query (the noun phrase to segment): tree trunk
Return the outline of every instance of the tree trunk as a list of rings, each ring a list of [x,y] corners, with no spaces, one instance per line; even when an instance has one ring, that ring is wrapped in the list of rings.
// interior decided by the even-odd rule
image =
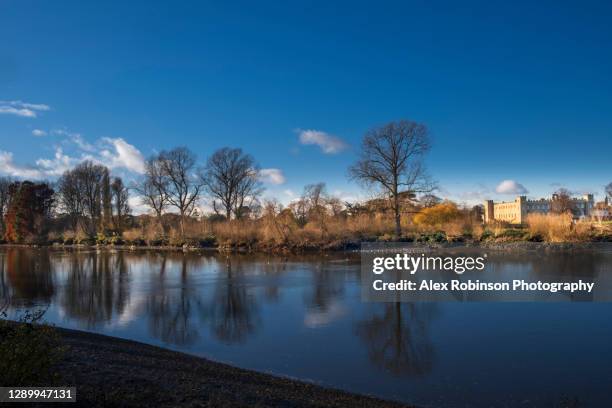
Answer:
[[[395,220],[395,235],[396,239],[399,239],[401,235],[401,226],[400,211],[399,198],[397,193],[395,193],[394,196],[394,205],[393,205]]]
[[[185,216],[183,211],[181,211],[180,216],[180,223],[181,237],[184,241],[185,235],[185,231],[184,226]]]
[[[157,214],[158,222],[159,224],[162,229],[162,235],[163,239],[166,239],[168,236],[168,227],[165,222],[161,213],[159,213]]]

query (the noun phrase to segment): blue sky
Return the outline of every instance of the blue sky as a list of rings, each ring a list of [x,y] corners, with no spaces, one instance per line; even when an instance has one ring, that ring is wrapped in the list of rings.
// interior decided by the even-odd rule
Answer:
[[[137,179],[142,157],[179,145],[189,146],[202,161],[216,149],[225,146],[241,147],[255,157],[267,172],[267,193],[286,202],[306,184],[321,181],[343,197],[364,196],[358,186],[346,180],[346,169],[355,159],[361,137],[368,128],[393,120],[409,119],[427,124],[434,142],[427,166],[441,188],[439,195],[467,202],[511,198],[523,187],[533,197],[546,196],[560,185],[578,193],[589,191],[599,193],[612,178],[611,140],[612,132],[612,2],[576,2],[310,2],[107,2],[5,0],[0,3],[0,140],[0,172],[11,175],[52,177],[85,157],[113,166],[113,172]],[[504,183],[501,195],[494,190],[506,179],[516,183]]]

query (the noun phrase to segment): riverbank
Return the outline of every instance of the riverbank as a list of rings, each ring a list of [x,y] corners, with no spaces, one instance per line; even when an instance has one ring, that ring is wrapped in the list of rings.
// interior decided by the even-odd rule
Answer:
[[[216,406],[230,407],[237,406],[346,407],[401,407],[406,405],[331,389],[304,382],[237,368],[205,359],[136,342],[73,330],[58,329],[67,350],[58,367],[62,385],[77,386],[77,406],[89,407],[108,406],[135,407],[195,407]]]
[[[227,253],[257,253],[280,254],[355,251],[360,249],[362,242],[354,241],[341,241],[319,246],[318,245],[296,246],[272,245],[212,246],[164,246],[99,244],[95,245],[75,244],[68,245],[64,244],[37,245],[17,244],[0,244],[0,248],[48,248],[62,250],[114,250],[147,251],[190,252]],[[580,242],[542,242],[520,241],[495,241],[491,240],[485,241],[466,240],[462,241],[442,242],[429,241],[423,242],[405,241],[405,244],[413,247],[433,250],[437,249],[460,248],[480,248],[489,250],[513,252],[518,251],[566,251],[596,249],[604,247],[612,247],[612,242],[604,241]],[[383,243],[388,241],[373,241]]]

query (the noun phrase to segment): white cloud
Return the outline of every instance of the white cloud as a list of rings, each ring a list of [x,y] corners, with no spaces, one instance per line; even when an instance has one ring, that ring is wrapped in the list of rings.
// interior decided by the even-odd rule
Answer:
[[[528,190],[521,184],[513,180],[504,180],[496,187],[495,191],[500,194],[527,194]]]
[[[61,176],[65,171],[70,170],[73,166],[77,164],[79,160],[68,156],[63,153],[62,149],[58,147],[56,150],[55,155],[53,159],[39,159],[35,162],[41,173],[48,177]]]
[[[54,129],[51,133],[55,135],[65,136],[67,138],[63,143],[72,143],[76,145],[81,150],[87,152],[92,152],[96,151],[96,147],[93,145],[85,141],[81,134],[73,132],[70,132],[65,129]]]
[[[285,183],[286,179],[283,173],[280,169],[272,168],[262,169],[259,172],[259,177],[262,181],[273,184],[279,185]]]
[[[39,137],[46,136],[47,134],[47,132],[43,130],[39,129],[35,129],[33,130],[32,131],[32,135]]]
[[[63,145],[73,151],[73,156],[64,153],[62,147],[56,147],[54,158],[40,158],[35,161],[35,165],[19,165],[15,163],[11,152],[0,151],[0,173],[20,178],[39,179],[57,177],[84,160],[89,160],[107,166],[112,170],[117,169],[124,169],[130,172],[142,174],[145,170],[145,162],[141,153],[138,149],[121,138],[102,138],[92,145],[85,141],[80,135],[63,131],[53,131],[54,134],[60,134],[68,136]]]
[[[141,174],[145,173],[145,161],[143,156],[139,150],[134,146],[128,143],[123,138],[103,138],[102,143],[107,145],[113,150],[106,149],[102,150],[100,154],[103,160],[102,161],[110,168],[123,168]]]
[[[36,117],[36,113],[33,111],[29,109],[21,108],[17,108],[10,106],[0,106],[0,114],[10,114],[23,117]]]
[[[0,151],[0,174],[3,174],[15,177],[22,178],[26,178],[37,179],[42,178],[42,173],[37,169],[33,167],[28,166],[24,166],[18,165],[13,162],[13,154],[10,152]]]
[[[339,138],[322,131],[314,130],[297,130],[300,143],[304,145],[318,145],[325,154],[336,154],[348,148],[348,144]]]
[[[46,111],[50,110],[50,106],[43,104],[36,104],[28,103],[17,100],[15,101],[0,101],[0,114],[8,114],[23,117],[37,118],[38,112],[42,111]]]
[[[65,171],[73,167],[79,160],[70,157],[64,154],[61,148],[57,148],[53,159],[40,159],[36,160],[35,166],[16,164],[13,160],[13,153],[0,150],[0,174],[8,175],[19,178],[28,179],[41,179],[60,176]]]

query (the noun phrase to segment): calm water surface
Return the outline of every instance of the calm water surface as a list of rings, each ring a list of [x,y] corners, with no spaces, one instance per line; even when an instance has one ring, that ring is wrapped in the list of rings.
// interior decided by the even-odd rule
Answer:
[[[359,256],[344,254],[281,257],[257,255],[222,256],[215,254],[194,254],[116,251],[67,251],[0,249],[0,297],[10,303],[9,315],[14,317],[24,309],[46,308],[46,320],[61,326],[106,334],[175,349],[246,368],[313,381],[323,385],[410,402],[426,407],[555,406],[577,399],[580,407],[609,406],[612,386],[612,303],[362,303],[360,296]],[[491,260],[498,269],[518,276],[557,273],[561,275],[580,271],[589,275],[612,275],[612,251],[606,248],[581,255],[501,255]]]

